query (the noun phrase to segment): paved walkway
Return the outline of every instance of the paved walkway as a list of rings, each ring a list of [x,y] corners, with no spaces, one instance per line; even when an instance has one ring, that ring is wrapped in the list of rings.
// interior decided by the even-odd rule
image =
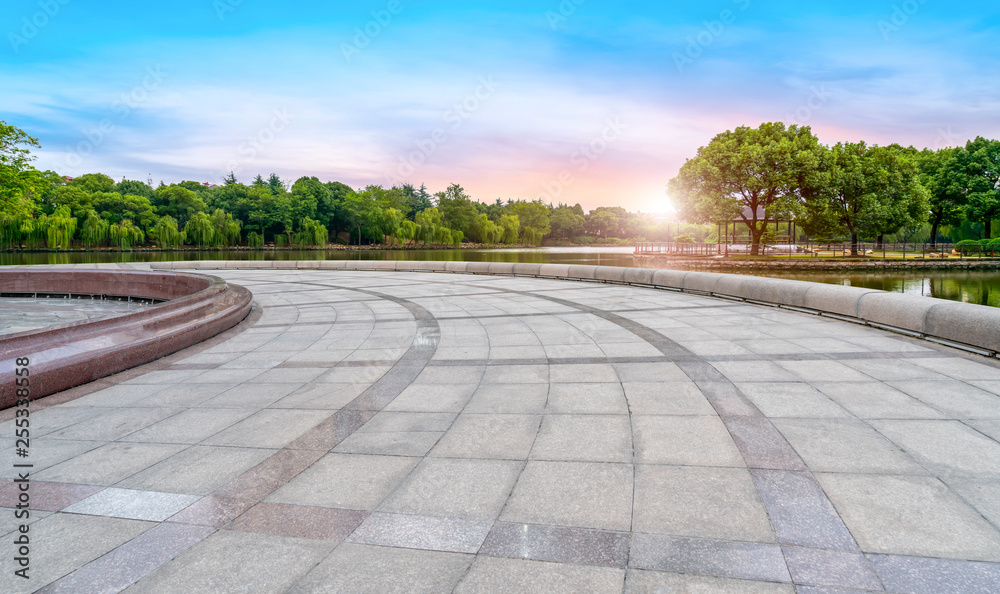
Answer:
[[[994,592],[1000,590],[1000,373],[998,363],[886,332],[800,313],[650,289],[538,279],[421,273],[228,270],[212,272],[251,289],[261,309],[244,331],[131,372],[49,400],[63,404],[32,410],[31,582],[13,576],[13,510],[0,509],[0,591],[135,592],[357,591],[824,592],[834,588],[899,592]],[[15,505],[13,422],[1,423],[0,506]]]

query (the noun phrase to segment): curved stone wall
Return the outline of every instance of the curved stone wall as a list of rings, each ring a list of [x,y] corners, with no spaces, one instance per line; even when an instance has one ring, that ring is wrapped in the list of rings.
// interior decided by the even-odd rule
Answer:
[[[126,296],[165,301],[136,312],[95,321],[82,321],[3,336],[0,340],[0,409],[12,406],[16,402],[15,363],[18,358],[28,358],[30,399],[35,399],[110,375],[154,360],[211,337],[239,323],[250,312],[252,295],[246,288],[226,283],[222,278],[187,273],[93,270],[73,270],[15,268],[0,270],[0,293],[59,293]]]
[[[729,274],[659,269],[551,264],[531,264],[468,262],[331,260],[327,261],[219,261],[154,263],[153,268],[216,269],[333,269],[417,271],[525,276],[634,285],[703,294],[829,316],[878,327],[992,356],[1000,352],[1000,309],[965,303],[892,293],[876,290],[799,281]]]

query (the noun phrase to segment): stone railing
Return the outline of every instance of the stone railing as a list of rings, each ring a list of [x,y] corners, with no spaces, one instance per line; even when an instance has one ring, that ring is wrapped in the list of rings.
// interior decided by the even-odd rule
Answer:
[[[239,323],[251,310],[252,294],[245,288],[227,283],[221,278],[203,275],[167,272],[11,268],[0,269],[0,295],[61,294],[65,295],[131,297],[164,302],[126,314],[94,321],[86,320],[0,336],[0,409],[10,407],[17,401],[15,368],[17,359],[28,358],[28,391],[32,400],[146,363],[207,339]]]
[[[1000,352],[1000,308],[859,288],[791,280],[705,272],[601,266],[467,262],[331,260],[327,261],[219,261],[154,263],[153,268],[212,269],[258,269],[385,270],[507,275],[622,284],[693,293],[778,307],[860,323],[991,356]]]

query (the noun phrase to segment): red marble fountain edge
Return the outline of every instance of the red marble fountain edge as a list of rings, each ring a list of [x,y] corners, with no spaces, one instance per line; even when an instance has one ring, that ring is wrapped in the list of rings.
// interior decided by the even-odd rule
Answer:
[[[244,287],[227,283],[219,277],[187,273],[91,270],[35,270],[19,268],[0,271],[0,293],[65,293],[97,295],[101,294],[169,300],[125,315],[94,321],[79,321],[0,337],[0,410],[17,403],[16,381],[17,358],[28,358],[30,399],[36,399],[155,360],[207,339],[234,326],[246,317],[251,308],[252,294]]]

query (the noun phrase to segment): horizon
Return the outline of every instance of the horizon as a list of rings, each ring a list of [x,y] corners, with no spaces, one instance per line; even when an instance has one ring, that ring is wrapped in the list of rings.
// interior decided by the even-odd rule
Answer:
[[[825,145],[847,140],[935,148],[960,145],[977,136],[1000,138],[1000,84],[994,78],[998,6],[991,2],[941,6],[921,0],[874,5],[850,2],[828,7],[726,0],[698,6],[668,7],[648,2],[606,3],[588,0],[537,3],[355,2],[346,8],[311,3],[286,11],[235,0],[181,1],[166,7],[111,1],[96,13],[68,0],[18,1],[6,11],[0,85],[5,89],[0,118],[40,140],[35,166],[71,176],[97,171],[115,178],[219,183],[231,169],[242,182],[274,172],[288,182],[307,175],[356,187],[409,183],[438,191],[458,182],[478,201],[520,199],[581,204],[586,211],[609,205],[653,214],[669,212],[666,182],[719,132],[769,121],[808,125]]]

